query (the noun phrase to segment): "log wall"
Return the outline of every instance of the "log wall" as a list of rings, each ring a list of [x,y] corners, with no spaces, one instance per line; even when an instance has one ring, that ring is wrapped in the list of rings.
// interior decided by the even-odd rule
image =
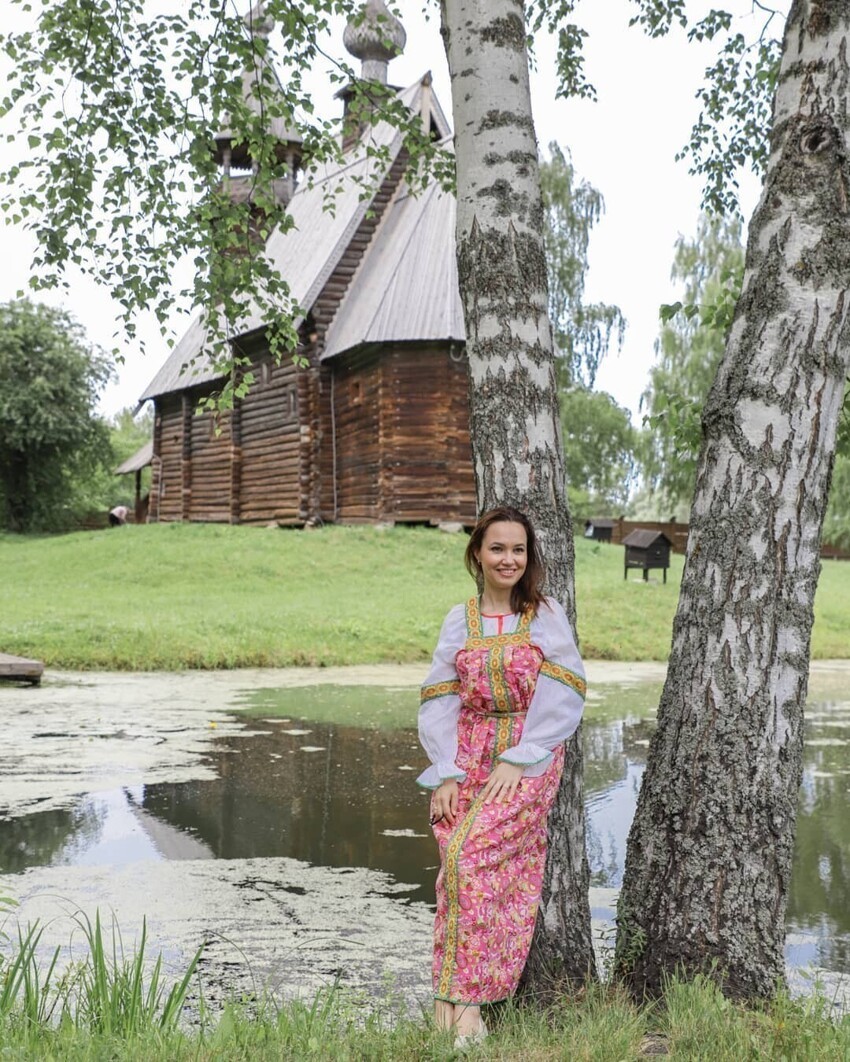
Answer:
[[[322,518],[330,522],[475,522],[475,495],[468,422],[466,361],[461,349],[434,344],[412,344],[342,355],[323,369],[323,437],[327,442],[322,457]]]
[[[326,519],[346,523],[377,522],[384,519],[384,502],[379,487],[381,472],[381,457],[382,361],[376,352],[362,352],[351,355],[343,355],[333,367],[333,378],[329,381],[327,418],[330,429],[322,434],[329,444],[335,443],[335,454],[329,453],[330,461],[325,462],[330,490],[324,492],[326,502],[330,503]],[[336,475],[336,491],[333,482],[334,471]]]
[[[185,392],[187,408],[187,433],[190,477],[183,484],[185,502],[183,519],[200,522],[229,522],[229,512],[231,461],[230,416],[226,414],[214,419],[209,413],[198,415],[195,411],[202,392]]]
[[[475,490],[469,429],[467,361],[462,346],[398,345],[386,360],[382,409],[385,445],[383,456],[387,489],[384,518],[405,522],[449,522],[474,523],[476,513]]]
[[[234,411],[215,416],[210,413],[197,414],[198,403],[215,389],[211,386],[196,388],[156,399],[155,442],[150,513],[150,521],[178,521],[252,523],[300,523],[298,388],[297,371],[289,360],[275,366],[267,354],[251,354],[255,381],[245,399],[237,401]]]
[[[300,504],[299,406],[297,371],[289,359],[285,358],[280,365],[275,365],[268,354],[255,358],[252,366],[256,379],[240,407],[241,467],[239,505],[239,523],[301,523]]]
[[[182,519],[183,412],[181,394],[172,394],[156,400],[155,415],[155,434],[156,456],[159,460],[154,462],[152,482],[150,521],[174,521]]]

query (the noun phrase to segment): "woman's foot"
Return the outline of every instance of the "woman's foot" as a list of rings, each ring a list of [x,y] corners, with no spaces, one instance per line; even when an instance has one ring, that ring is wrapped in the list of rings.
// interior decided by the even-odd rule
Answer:
[[[444,1000],[437,999],[435,1002],[435,1010],[434,1014],[436,1027],[441,1030],[452,1030],[455,1026],[455,1008],[453,1004]]]
[[[470,1005],[455,1005],[455,1016],[456,1046],[460,1047],[469,1046],[483,1041],[487,1035],[487,1030],[478,1006]]]

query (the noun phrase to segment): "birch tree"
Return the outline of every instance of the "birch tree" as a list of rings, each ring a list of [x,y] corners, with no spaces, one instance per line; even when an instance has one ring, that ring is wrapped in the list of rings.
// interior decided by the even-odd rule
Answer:
[[[512,504],[528,512],[540,533],[547,569],[547,590],[564,604],[574,625],[575,617],[573,534],[567,503],[552,333],[548,313],[548,291],[538,153],[530,101],[526,27],[521,6],[510,0],[443,0],[442,29],[451,78],[457,178],[457,260],[466,331],[470,381],[470,425],[479,512],[499,504]],[[542,901],[525,981],[536,992],[547,993],[563,980],[584,980],[594,969],[588,896],[589,872],[585,846],[581,730],[569,744],[560,792],[550,819],[550,843]]]
[[[803,717],[821,533],[850,352],[848,205],[848,38],[850,0],[795,0],[786,23],[764,191],[749,228],[743,285],[722,361],[702,415],[703,433],[688,548],[666,682],[628,848],[624,883],[618,909],[617,968],[636,992],[659,993],[666,973],[715,969],[729,995],[747,998],[770,996],[784,977],[784,923],[802,759]]]

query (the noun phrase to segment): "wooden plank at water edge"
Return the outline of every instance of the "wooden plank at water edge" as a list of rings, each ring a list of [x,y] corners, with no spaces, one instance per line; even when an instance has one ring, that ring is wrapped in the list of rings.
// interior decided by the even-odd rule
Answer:
[[[7,654],[0,653],[0,680],[7,680],[25,682],[35,685],[39,684],[44,670],[44,664],[40,661],[23,658]]]

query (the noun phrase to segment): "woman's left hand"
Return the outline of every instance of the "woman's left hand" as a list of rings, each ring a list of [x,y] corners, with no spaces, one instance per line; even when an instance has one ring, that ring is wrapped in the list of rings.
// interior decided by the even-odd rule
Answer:
[[[484,803],[499,802],[511,801],[516,791],[525,769],[521,766],[502,761],[498,763],[490,775],[481,793]]]

